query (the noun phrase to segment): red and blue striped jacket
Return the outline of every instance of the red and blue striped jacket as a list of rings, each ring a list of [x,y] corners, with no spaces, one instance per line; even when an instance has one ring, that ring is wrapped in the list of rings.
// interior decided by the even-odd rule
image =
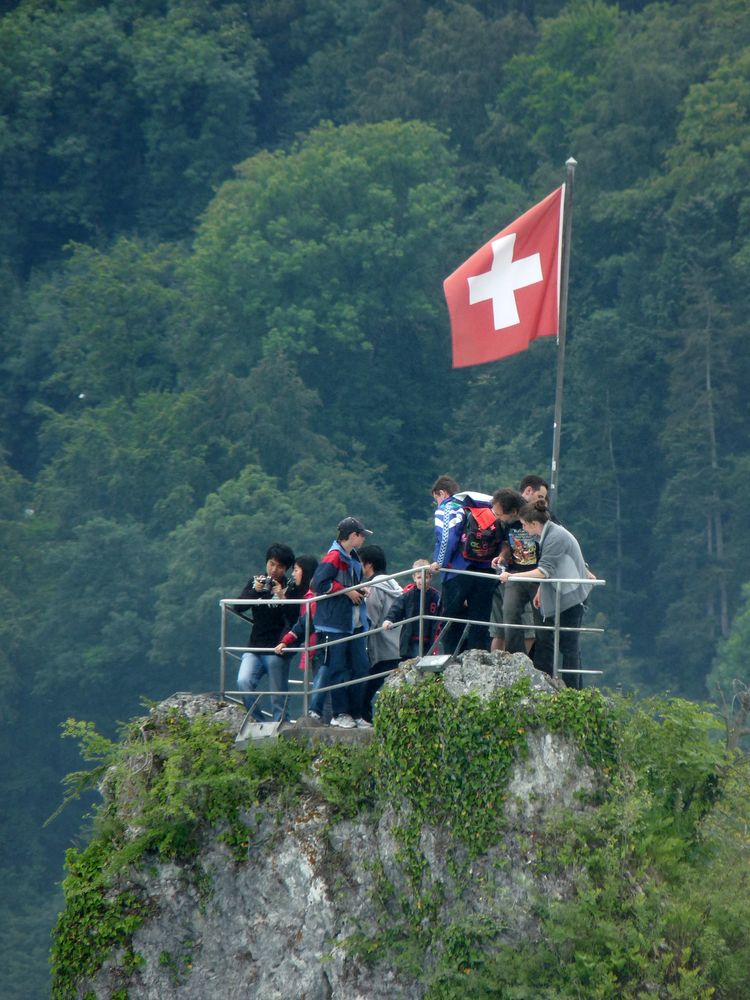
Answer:
[[[343,590],[360,582],[362,578],[362,566],[356,551],[349,553],[335,540],[328,552],[319,563],[311,582],[311,587],[318,597]],[[317,602],[313,621],[316,630],[320,632],[334,632],[351,635],[358,627],[369,628],[364,599],[359,605],[353,604],[347,594]]]

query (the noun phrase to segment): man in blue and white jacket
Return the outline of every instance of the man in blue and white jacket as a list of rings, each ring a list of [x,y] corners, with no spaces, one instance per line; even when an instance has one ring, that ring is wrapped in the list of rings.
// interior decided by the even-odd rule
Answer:
[[[484,562],[466,559],[463,553],[466,518],[465,503],[472,498],[491,504],[492,499],[489,495],[461,493],[458,483],[450,476],[444,475],[435,480],[431,492],[437,506],[434,519],[435,545],[431,567],[433,573],[442,572],[442,593],[443,613],[450,618],[489,621],[493,594],[498,582],[489,559]],[[487,625],[471,625],[463,648],[490,649],[490,637]],[[463,631],[461,624],[448,623],[443,631],[442,642],[445,651],[451,653],[455,651]],[[452,573],[451,569],[475,571],[486,575],[486,579]]]

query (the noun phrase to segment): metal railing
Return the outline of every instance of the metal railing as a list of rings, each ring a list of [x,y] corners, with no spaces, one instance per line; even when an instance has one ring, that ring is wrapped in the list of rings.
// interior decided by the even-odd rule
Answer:
[[[312,656],[330,647],[361,639],[385,631],[383,626],[362,631],[336,639],[311,643],[311,636],[314,632],[310,605],[338,598],[371,585],[369,581],[363,580],[352,586],[332,593],[312,597],[269,600],[268,598],[230,598],[220,600],[221,617],[220,672],[219,690],[222,698],[239,701],[255,696],[257,702],[264,698],[288,696],[296,692],[268,690],[250,692],[226,689],[227,659],[240,660],[245,653],[274,654],[275,647],[255,647],[227,645],[227,637],[229,616],[233,615],[249,625],[249,620],[235,610],[240,607],[275,606],[282,604],[295,604],[300,606],[300,614],[305,613],[305,630],[304,643],[294,647],[287,647],[286,655],[291,659],[298,653],[305,653],[305,668],[302,680],[290,680],[289,684],[301,688],[303,715],[308,715],[311,692],[311,672]],[[597,627],[568,627],[560,625],[560,589],[556,587],[555,620],[553,625],[498,622],[425,614],[425,576],[430,570],[429,565],[377,576],[377,583],[413,576],[420,571],[422,575],[419,613],[401,620],[393,629],[419,622],[419,645],[420,657],[425,653],[425,622],[431,621],[462,626],[497,626],[506,629],[517,629],[554,632],[554,646],[552,676],[556,678],[561,674],[602,675],[602,670],[560,668],[559,663],[559,641],[561,632],[577,632],[581,634],[602,634],[605,629]],[[546,578],[542,581],[522,576],[517,582],[603,586],[607,582],[602,579]],[[390,670],[349,680],[337,684],[314,688],[316,693],[323,693],[386,677],[395,671]],[[472,576],[486,580],[491,574],[467,570],[449,569],[450,574]],[[512,573],[505,586],[515,581]],[[433,650],[445,631],[432,644]]]

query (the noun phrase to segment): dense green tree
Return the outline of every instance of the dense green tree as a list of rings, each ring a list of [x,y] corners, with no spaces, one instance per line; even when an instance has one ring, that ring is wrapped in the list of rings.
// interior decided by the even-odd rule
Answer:
[[[660,485],[654,429],[659,423],[658,397],[654,399],[650,390],[664,376],[655,357],[652,331],[638,324],[623,322],[614,310],[600,310],[576,322],[571,332],[570,349],[567,354],[560,475],[560,512],[564,520],[586,544],[587,559],[608,582],[607,589],[594,595],[596,606],[609,612],[628,629],[644,615],[650,595],[641,578],[642,565],[649,558],[654,497]],[[644,463],[644,456],[653,456],[654,464]]]
[[[141,122],[144,150],[143,162],[145,170],[138,206],[139,223],[154,232],[169,236],[183,235],[207,201],[213,187],[228,174],[229,165],[242,159],[255,145],[255,120],[258,102],[257,67],[263,55],[240,4],[222,0],[170,0],[156,17],[146,15],[135,20],[128,46],[134,85],[140,105],[147,111]]]
[[[96,5],[70,0],[41,4],[28,0],[0,19],[0,113],[3,155],[0,176],[0,254],[24,273],[32,264],[56,256],[69,239],[101,241],[138,224],[162,236],[184,235],[209,197],[212,186],[228,174],[230,164],[251,152],[255,141],[256,67],[260,52],[240,9],[236,4],[194,0],[170,0],[160,5],[121,3]]]
[[[23,607],[28,571],[26,560],[30,555],[28,543],[29,531],[25,530],[25,522],[32,514],[32,509],[23,507],[24,481],[7,463],[4,456],[0,452],[0,551],[3,555],[3,572],[0,584],[0,599],[4,612],[0,620],[0,719],[7,728],[17,721],[16,698],[23,681],[22,674],[19,668],[19,654],[24,642],[24,620]]]
[[[254,455],[263,470],[273,476],[285,476],[296,463],[307,458],[326,463],[335,457],[336,450],[322,433],[316,433],[314,428],[320,426],[321,394],[307,387],[299,376],[295,363],[280,353],[274,357],[263,357],[243,380],[228,375],[225,393],[226,422],[224,431],[233,443],[232,453],[243,459],[245,464]]]
[[[352,60],[352,46],[371,13],[372,4],[364,0],[319,0],[314,5],[302,0],[253,0],[247,7],[253,33],[263,48],[262,71],[259,75],[259,137],[264,148],[290,142],[296,134],[307,131],[322,121],[343,122],[351,76],[355,73]]]
[[[2,554],[0,640],[0,758],[4,763],[0,775],[0,794],[6,805],[0,816],[0,951],[2,955],[1,992],[11,1000],[46,995],[49,930],[61,901],[58,886],[61,844],[74,838],[80,822],[80,811],[74,809],[54,830],[42,828],[51,811],[50,804],[59,796],[61,775],[75,762],[55,738],[56,720],[47,700],[31,692],[36,670],[44,668],[45,609],[40,590],[40,557],[49,529],[35,514],[29,485],[2,459],[0,463],[0,550]]]
[[[354,113],[367,120],[380,120],[391,117],[428,121],[450,134],[467,159],[476,154],[476,141],[488,128],[487,110],[504,82],[509,59],[530,46],[534,34],[525,15],[503,10],[491,12],[472,3],[453,3],[443,7],[431,7],[425,11],[422,22],[397,59],[392,45],[386,46],[374,65],[354,80],[356,89],[351,99]],[[389,16],[390,30],[394,28],[393,19]]]
[[[42,435],[43,454],[49,458],[38,480],[35,503],[41,515],[55,518],[64,533],[93,514],[115,519],[132,517],[156,531],[168,529],[190,514],[217,480],[206,460],[215,423],[210,394],[176,394],[149,392],[138,396],[132,406],[120,399],[102,407],[86,409],[76,415],[49,413]]]
[[[45,7],[25,2],[0,20],[0,50],[1,54],[0,105],[3,118],[2,217],[0,247],[22,271],[33,262],[57,253],[65,239],[112,231],[111,225],[122,224],[125,205],[132,206],[139,150],[133,112],[135,97],[121,54],[123,35],[111,13],[104,8],[84,10],[76,3]]]
[[[506,82],[497,97],[482,144],[483,157],[492,159],[504,174],[517,179],[527,176],[547,161],[563,163],[572,151],[571,144],[575,128],[579,124],[586,99],[599,87],[601,71],[616,36],[620,15],[617,8],[598,0],[578,0],[564,8],[558,16],[541,23],[539,41],[532,52],[515,55],[505,69]]]
[[[393,450],[393,438],[407,427],[412,449],[427,448],[435,421],[431,409],[446,385],[445,316],[439,292],[449,231],[446,226],[458,203],[450,153],[438,132],[421,124],[386,123],[359,127],[320,127],[290,153],[262,154],[241,164],[236,180],[224,184],[206,213],[189,267],[186,329],[183,351],[186,371],[199,373],[220,364],[241,375],[264,358],[283,353],[294,359],[304,384],[320,394],[325,416],[313,428],[347,451],[353,439],[365,442],[374,463],[388,461],[393,479],[410,481],[414,466],[408,453]]]
[[[54,398],[64,397],[71,400],[84,395],[89,405],[120,398],[132,402],[138,394],[154,390],[168,390],[174,388],[176,365],[169,321],[179,294],[175,272],[179,256],[175,247],[164,244],[149,252],[128,238],[118,241],[107,254],[80,244],[72,248],[72,255],[55,284],[61,313],[56,343],[51,348],[53,373],[45,386]]]
[[[154,541],[133,519],[123,516],[114,521],[95,516],[76,525],[69,538],[51,541],[38,552],[36,601],[44,623],[43,631],[36,636],[33,674],[25,679],[35,697],[46,706],[46,714],[60,725],[78,704],[87,703],[89,712],[109,714],[107,702],[136,710],[142,692],[152,685],[164,694],[172,682],[168,676],[148,680],[144,669],[154,605],[153,589],[164,573],[164,541]]]
[[[728,633],[739,584],[744,580],[746,548],[740,513],[725,503],[731,490],[747,489],[746,468],[740,457],[747,454],[749,406],[745,389],[750,372],[746,291],[748,231],[746,194],[739,179],[747,177],[746,154],[750,146],[750,58],[746,55],[732,66],[723,60],[707,83],[694,85],[686,99],[676,142],[669,155],[669,171],[662,181],[669,194],[667,251],[661,273],[663,286],[670,280],[665,330],[670,373],[668,407],[662,438],[667,464],[659,526],[664,534],[667,611],[659,647],[671,661],[681,660],[680,673],[688,672],[699,693],[716,641]]]
[[[738,681],[743,687],[750,687],[750,583],[744,583],[741,589],[740,601],[728,634],[718,645],[717,654],[707,680],[708,687],[712,695],[720,700],[731,701],[734,683]]]

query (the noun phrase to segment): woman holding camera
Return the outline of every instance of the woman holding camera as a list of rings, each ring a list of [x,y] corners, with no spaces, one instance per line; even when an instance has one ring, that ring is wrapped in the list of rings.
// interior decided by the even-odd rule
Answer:
[[[285,603],[287,583],[286,574],[295,562],[294,553],[288,545],[273,543],[267,551],[265,573],[250,578],[239,597],[243,599],[256,599],[269,602],[263,605],[235,606],[234,610],[246,618],[249,611],[253,625],[247,645],[262,651],[244,653],[241,660],[237,682],[238,690],[249,693],[242,701],[249,710],[258,699],[250,694],[256,691],[264,674],[268,673],[270,690],[284,692],[288,691],[289,659],[275,654],[274,649],[299,615],[299,605]],[[274,721],[281,721],[284,717],[285,694],[278,694],[270,697]],[[258,721],[263,721],[259,706],[255,704],[252,716]]]

